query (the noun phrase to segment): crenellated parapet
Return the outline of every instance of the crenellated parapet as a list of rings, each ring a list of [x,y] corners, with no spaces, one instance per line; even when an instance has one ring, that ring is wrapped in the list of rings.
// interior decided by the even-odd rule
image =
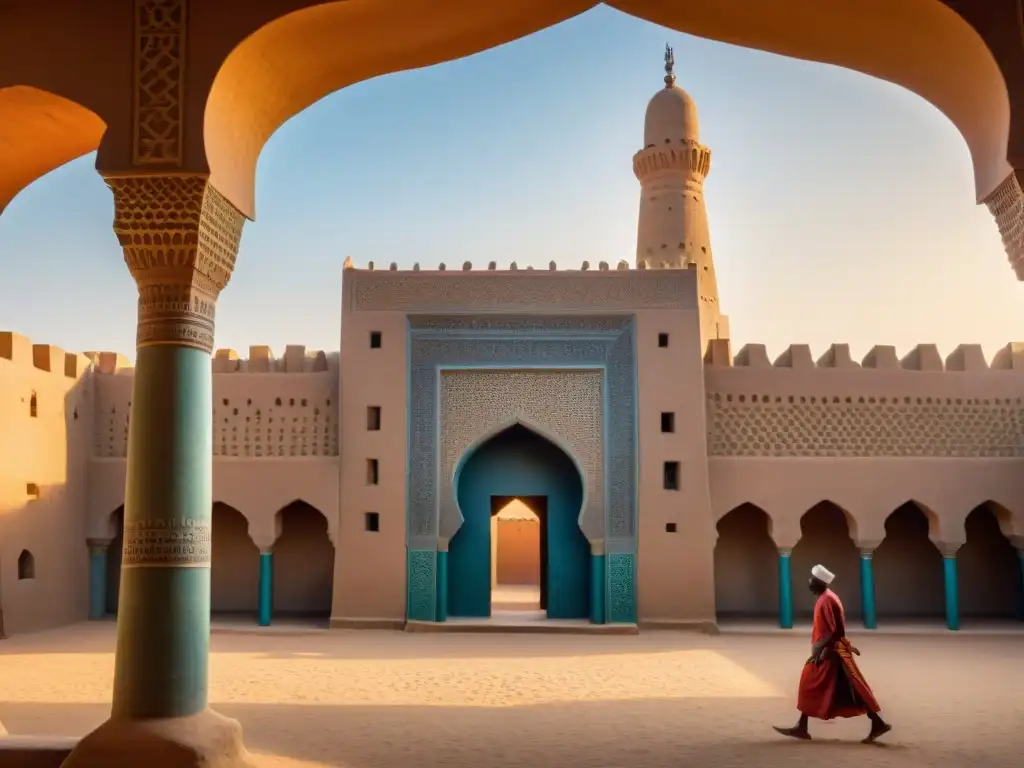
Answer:
[[[598,261],[595,266],[590,260],[583,260],[579,267],[559,267],[556,261],[550,261],[546,267],[535,267],[531,265],[521,266],[516,261],[512,261],[507,268],[499,269],[497,262],[491,261],[482,267],[475,267],[471,261],[465,261],[456,267],[449,266],[446,262],[442,262],[434,269],[423,269],[418,261],[408,269],[399,269],[397,262],[391,262],[386,269],[379,268],[374,261],[369,261],[365,267],[357,267],[349,256],[345,261],[343,267],[345,271],[364,272],[384,271],[401,273],[410,272],[430,274],[431,273],[446,273],[455,271],[468,272],[512,273],[525,272],[552,272],[556,271],[567,272],[606,271],[625,271],[630,269],[629,262],[620,259],[613,268],[607,261]]]
[[[833,344],[820,356],[815,358],[808,344],[793,344],[772,360],[764,344],[745,344],[733,357],[728,339],[716,339],[709,343],[705,356],[705,365],[717,368],[774,368],[800,370],[825,369],[866,369],[934,372],[953,372],[976,373],[986,371],[1024,371],[1024,342],[1012,342],[999,349],[988,362],[980,344],[960,344],[944,359],[936,344],[919,344],[901,358],[894,346],[876,345],[858,362],[853,359],[848,344]]]
[[[248,358],[240,358],[236,350],[223,348],[216,350],[212,360],[213,373],[218,374],[247,373],[251,374],[296,373],[319,373],[328,372],[330,368],[327,354],[321,350],[307,350],[303,345],[287,345],[281,358],[276,357],[269,346],[255,345],[249,348]]]
[[[816,359],[807,344],[792,345],[773,360],[763,344],[747,344],[730,360],[727,340],[710,343],[705,356],[705,383],[709,455],[713,457],[868,458],[1024,458],[1024,380],[1013,374],[1024,374],[1024,344],[1009,343],[987,361],[979,344],[962,344],[944,358],[935,344],[920,344],[901,357],[893,346],[875,346],[859,363],[852,358],[848,345],[837,343]]]
[[[79,379],[87,372],[93,361],[87,355],[68,352],[57,346],[44,344],[33,344],[30,339],[12,331],[0,331],[0,361],[6,361],[14,365],[72,379]]]

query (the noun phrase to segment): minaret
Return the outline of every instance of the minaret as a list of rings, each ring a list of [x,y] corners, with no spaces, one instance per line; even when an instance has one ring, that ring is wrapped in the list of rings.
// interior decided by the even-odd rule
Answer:
[[[701,325],[702,350],[710,339],[729,338],[728,319],[720,313],[719,301],[703,191],[704,180],[710,171],[711,151],[699,143],[697,110],[692,97],[676,85],[673,49],[666,44],[664,87],[650,101],[646,112],[644,128],[644,148],[633,156],[633,170],[641,185],[636,264],[637,268],[697,269]]]

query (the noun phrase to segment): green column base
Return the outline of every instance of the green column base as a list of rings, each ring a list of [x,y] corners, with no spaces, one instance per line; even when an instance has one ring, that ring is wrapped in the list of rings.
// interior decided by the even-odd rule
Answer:
[[[604,588],[605,578],[605,556],[601,554],[590,554],[590,622],[596,624],[605,624],[605,592]]]
[[[960,629],[958,580],[956,554],[950,556],[945,554],[943,558],[944,574],[945,605],[946,627],[952,631],[956,631]]]
[[[779,591],[779,626],[783,629],[793,629],[794,619],[791,568],[791,555],[789,551],[779,552],[778,565]]]
[[[89,556],[89,620],[101,620],[106,617],[107,581],[107,551],[106,547],[91,546]]]
[[[440,622],[446,622],[448,615],[447,601],[448,595],[448,552],[443,550],[437,552],[436,557],[437,574],[436,579],[435,621]]]
[[[270,626],[272,622],[273,580],[273,552],[261,552],[259,561],[258,606],[258,626]]]
[[[866,629],[877,629],[877,624],[875,602],[875,587],[873,575],[873,560],[871,554],[861,553],[860,568],[862,595],[862,616],[863,624]]]

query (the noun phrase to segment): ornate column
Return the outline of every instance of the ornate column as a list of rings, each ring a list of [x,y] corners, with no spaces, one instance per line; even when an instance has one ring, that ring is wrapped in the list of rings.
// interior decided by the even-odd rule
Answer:
[[[595,540],[590,542],[591,553],[590,558],[590,622],[596,624],[602,624],[606,622],[605,613],[605,553],[603,540]]]
[[[270,626],[272,622],[273,588],[273,552],[271,547],[260,547],[259,569],[258,624],[262,626]]]
[[[791,561],[792,547],[778,547],[778,554],[779,558],[778,565],[779,591],[779,626],[783,629],[792,629],[794,620],[791,567]]]
[[[879,542],[862,542],[860,546],[860,575],[862,594],[862,618],[863,626],[867,629],[877,629],[877,623],[875,597],[875,586],[873,572],[873,554]]]
[[[440,536],[438,543],[436,566],[437,570],[436,579],[435,622],[445,622],[448,617],[447,609],[448,595],[448,561],[449,539]]]
[[[959,630],[959,600],[957,562],[956,557],[961,544],[957,543],[940,542],[939,547],[943,557],[946,626],[949,630],[954,631]]]
[[[87,539],[89,550],[89,620],[100,620],[106,618],[107,576],[107,563],[108,551],[111,541],[107,539]]]
[[[248,765],[238,723],[208,710],[208,675],[212,500],[212,387],[211,364],[216,299],[232,275],[244,218],[202,175],[183,175],[106,177],[115,199],[114,229],[139,292],[136,365],[129,432],[124,521],[124,543],[111,718],[83,740],[64,764],[67,768],[136,764],[143,755],[150,764],[205,765],[214,754],[218,765]]]

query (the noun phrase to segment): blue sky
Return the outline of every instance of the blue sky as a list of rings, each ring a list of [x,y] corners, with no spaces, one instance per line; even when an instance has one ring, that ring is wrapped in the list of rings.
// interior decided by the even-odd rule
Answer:
[[[510,263],[577,267],[583,260],[634,261],[639,187],[631,171],[631,157],[641,146],[645,104],[661,85],[663,46],[674,45],[679,84],[693,95],[700,111],[702,140],[713,152],[706,194],[722,307],[731,317],[734,351],[747,342],[765,343],[774,357],[790,343],[810,343],[817,356],[832,342],[849,342],[860,357],[874,344],[895,344],[902,355],[918,342],[936,342],[945,355],[961,342],[983,343],[988,356],[1008,341],[1024,338],[1024,292],[1007,265],[995,224],[984,207],[975,206],[970,155],[956,128],[929,103],[895,86],[856,73],[687,37],[602,7],[561,25],[469,59],[365,82],[330,96],[288,122],[267,144],[258,167],[257,221],[247,223],[234,277],[218,304],[217,344],[244,352],[250,344],[268,344],[280,354],[287,343],[334,351],[339,345],[341,265],[347,255],[360,264]],[[0,251],[6,279],[0,281],[0,327],[73,350],[106,349],[133,355],[136,292],[111,229],[112,199],[87,156],[53,172],[21,193],[0,218]]]

